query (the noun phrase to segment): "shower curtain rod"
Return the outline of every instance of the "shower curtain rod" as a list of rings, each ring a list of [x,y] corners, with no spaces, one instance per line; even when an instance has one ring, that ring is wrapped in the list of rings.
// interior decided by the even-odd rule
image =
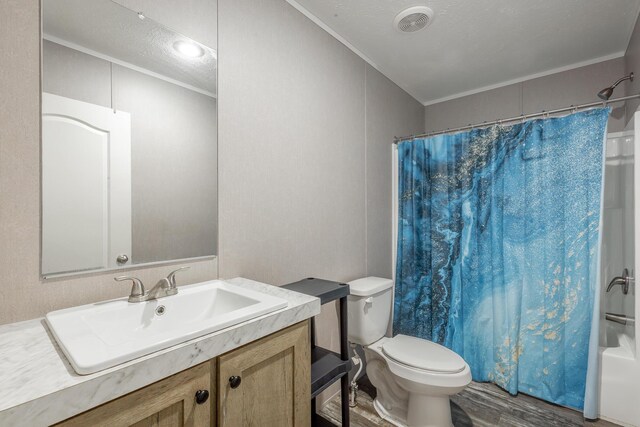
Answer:
[[[478,123],[456,128],[402,137],[394,137],[393,144],[397,144],[402,141],[444,134],[459,132],[476,128],[488,127],[497,124],[501,124],[518,121],[538,117],[542,117],[569,111],[577,111],[599,106],[605,106],[612,103],[622,102],[632,99],[640,98],[640,93],[638,94],[621,97],[606,101],[600,101],[573,106],[530,114],[523,114],[519,116],[487,122]]]

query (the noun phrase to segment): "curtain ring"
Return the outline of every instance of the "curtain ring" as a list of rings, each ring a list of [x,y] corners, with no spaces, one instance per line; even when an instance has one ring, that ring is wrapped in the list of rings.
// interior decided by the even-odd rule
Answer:
[[[525,120],[525,116],[523,112],[520,117],[521,117],[521,124],[524,124]]]

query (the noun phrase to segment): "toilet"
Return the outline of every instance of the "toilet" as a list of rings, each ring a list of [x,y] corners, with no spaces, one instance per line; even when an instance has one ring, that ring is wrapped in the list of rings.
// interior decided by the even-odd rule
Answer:
[[[350,343],[362,345],[365,353],[367,375],[377,390],[377,396],[374,401],[374,408],[382,418],[397,426],[424,427],[450,427],[452,423],[449,397],[463,390],[471,381],[471,373],[468,364],[456,353],[440,345],[427,340],[404,335],[397,335],[391,338],[385,336],[391,319],[393,280],[374,277],[368,277],[349,282],[350,292],[348,299],[348,336]]]

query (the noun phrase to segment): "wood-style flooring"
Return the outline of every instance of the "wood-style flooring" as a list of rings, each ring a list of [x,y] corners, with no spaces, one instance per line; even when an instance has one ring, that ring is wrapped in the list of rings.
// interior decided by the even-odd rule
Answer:
[[[487,427],[491,426],[512,427],[618,427],[618,425],[603,420],[595,421],[585,421],[579,412],[549,403],[533,397],[522,394],[513,396],[493,384],[473,382],[468,388],[451,399],[452,417],[455,427]],[[359,382],[358,405],[350,410],[351,427],[394,427],[389,423],[383,420],[378,416],[372,404],[375,393],[375,389],[365,376]],[[322,415],[337,426],[340,426],[340,395],[333,398],[323,409]]]

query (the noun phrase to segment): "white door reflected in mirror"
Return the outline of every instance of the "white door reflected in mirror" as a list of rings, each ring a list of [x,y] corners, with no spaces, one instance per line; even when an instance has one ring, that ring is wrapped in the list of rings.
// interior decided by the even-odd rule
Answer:
[[[69,272],[99,270],[121,266],[118,259],[121,254],[131,253],[132,242],[131,216],[131,122],[128,113],[43,92],[42,161],[42,274],[57,274]]]

